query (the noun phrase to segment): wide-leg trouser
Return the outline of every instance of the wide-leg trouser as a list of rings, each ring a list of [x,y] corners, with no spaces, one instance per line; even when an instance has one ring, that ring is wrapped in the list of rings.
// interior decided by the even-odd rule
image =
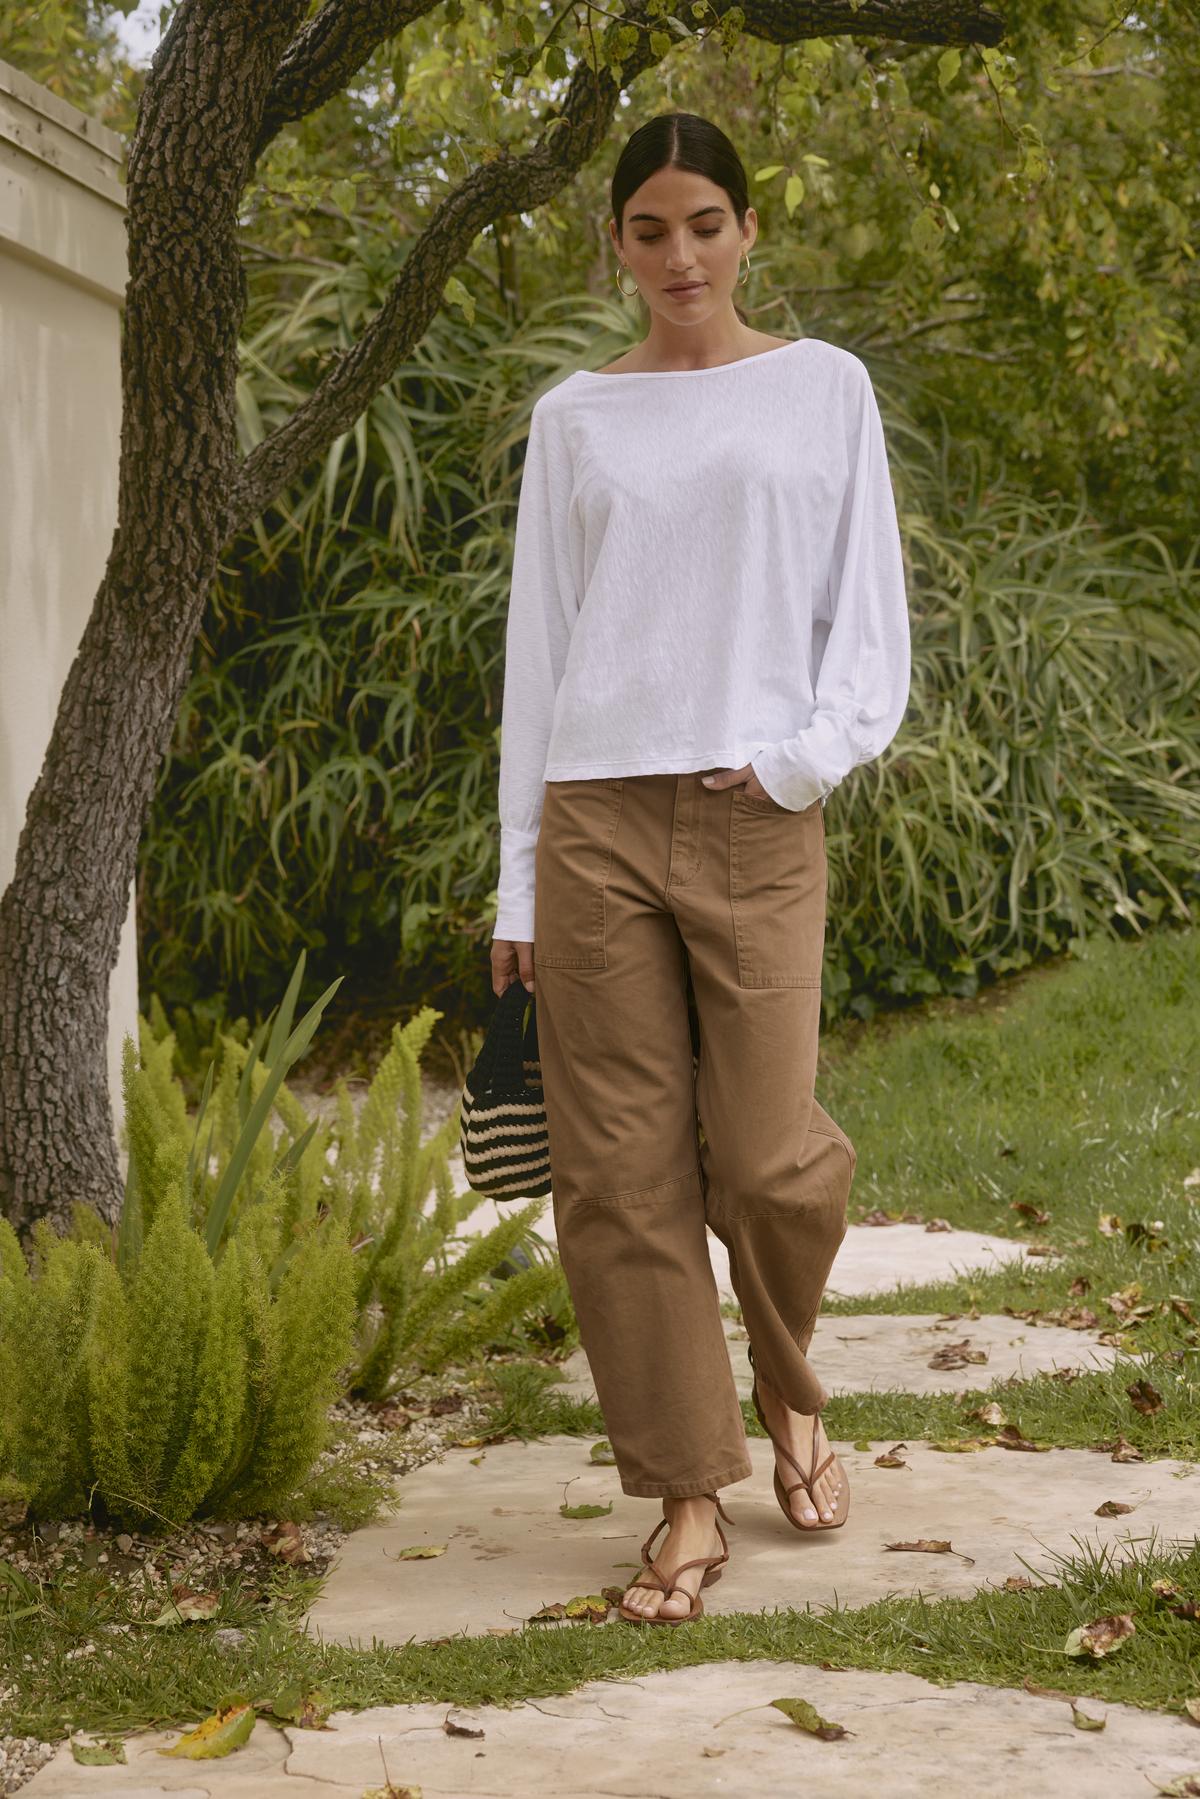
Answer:
[[[826,901],[825,832],[820,802],[798,813],[733,787],[710,792],[695,771],[547,782],[535,860],[535,996],[558,1248],[623,1489],[632,1496],[695,1495],[752,1474],[708,1250],[706,1226],[723,1242],[760,1377],[796,1411],[813,1414],[829,1397],[806,1356],[829,1272],[844,1233],[856,1150],[814,1098]]]

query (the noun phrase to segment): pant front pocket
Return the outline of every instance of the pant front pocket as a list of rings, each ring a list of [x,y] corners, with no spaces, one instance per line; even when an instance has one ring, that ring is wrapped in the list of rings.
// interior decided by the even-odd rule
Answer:
[[[551,967],[603,968],[607,966],[605,923],[606,890],[624,786],[621,778],[583,778],[544,782],[544,801],[535,854],[534,964]]]
[[[823,809],[819,800],[799,812],[734,790],[730,816],[730,898],[740,987],[820,987],[824,945],[827,871]]]

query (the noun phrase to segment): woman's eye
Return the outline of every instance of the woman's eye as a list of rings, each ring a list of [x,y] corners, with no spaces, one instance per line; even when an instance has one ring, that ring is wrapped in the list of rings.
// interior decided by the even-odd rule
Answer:
[[[703,237],[708,238],[714,237],[719,234],[721,228],[700,229],[697,234]],[[649,236],[639,237],[637,241],[643,243],[649,243],[657,241],[662,234],[654,234]]]

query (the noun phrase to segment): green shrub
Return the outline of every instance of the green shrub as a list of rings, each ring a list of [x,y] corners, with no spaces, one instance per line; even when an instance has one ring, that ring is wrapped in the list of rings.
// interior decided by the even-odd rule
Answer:
[[[124,1079],[129,1166],[122,1219],[114,1233],[87,1207],[76,1208],[70,1237],[39,1227],[28,1264],[10,1225],[0,1228],[0,1496],[23,1498],[37,1516],[71,1516],[98,1498],[110,1516],[143,1522],[280,1511],[312,1470],[327,1440],[329,1402],[347,1387],[382,1398],[396,1374],[434,1370],[515,1340],[525,1319],[563,1308],[565,1287],[556,1255],[538,1256],[532,1226],[546,1201],[534,1200],[464,1247],[454,1235],[480,1198],[454,1192],[447,1160],[458,1135],[457,1111],[423,1144],[419,1056],[440,1013],[427,1007],[394,1034],[357,1116],[344,1081],[337,1086],[335,1123],[311,1120],[283,1077],[309,1045],[332,988],[291,1028],[303,971],[302,954],[280,1009],[246,1044],[222,1035],[193,1121],[172,1066],[173,1033],[140,1018],[141,1053],[125,1038]],[[520,1249],[532,1260],[510,1280],[500,1266]],[[278,1143],[268,1125],[273,1114],[283,1122]]]

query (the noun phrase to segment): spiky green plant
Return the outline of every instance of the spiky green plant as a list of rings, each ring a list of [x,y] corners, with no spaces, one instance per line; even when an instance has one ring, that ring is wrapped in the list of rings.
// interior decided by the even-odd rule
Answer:
[[[424,1142],[420,1057],[440,1013],[427,1007],[397,1026],[357,1115],[344,1081],[337,1086],[335,1123],[312,1121],[283,1078],[310,1042],[331,988],[293,1025],[305,962],[302,954],[278,1012],[245,1043],[222,1036],[193,1120],[172,1064],[174,1038],[163,1017],[139,1020],[140,1052],[125,1038],[124,1067],[129,1165],[125,1208],[115,1233],[87,1207],[76,1208],[70,1237],[39,1227],[28,1264],[11,1226],[0,1224],[0,1492],[22,1498],[40,1515],[77,1513],[97,1498],[111,1516],[149,1523],[280,1508],[312,1469],[326,1440],[329,1401],[346,1386],[381,1398],[399,1373],[436,1369],[520,1340],[524,1327],[569,1305],[557,1256],[532,1234],[545,1200],[533,1200],[466,1244],[457,1234],[479,1197],[455,1192],[448,1161],[459,1131],[457,1109]],[[504,1279],[506,1260],[520,1251],[530,1265]]]

